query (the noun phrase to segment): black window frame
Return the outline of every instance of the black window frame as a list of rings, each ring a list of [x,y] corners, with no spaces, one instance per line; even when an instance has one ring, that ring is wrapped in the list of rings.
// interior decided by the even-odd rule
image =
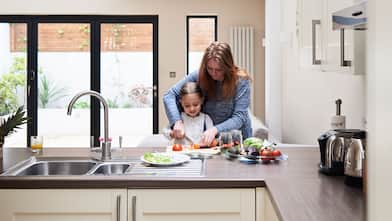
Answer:
[[[153,119],[153,134],[159,133],[159,121],[158,94],[159,90],[158,73],[158,15],[0,15],[0,23],[25,23],[27,26],[27,67],[26,86],[29,93],[27,96],[27,116],[31,119],[27,125],[27,146],[30,146],[30,136],[37,135],[38,131],[38,80],[36,77],[38,66],[38,23],[90,23],[90,90],[100,92],[101,76],[100,69],[101,61],[100,57],[101,49],[101,38],[101,24],[116,23],[147,23],[152,24],[153,28]],[[90,99],[91,104],[90,113],[90,135],[94,137],[94,146],[99,145],[100,129],[100,106],[99,101],[95,98]]]
[[[218,39],[218,16],[214,15],[190,15],[186,17],[186,59],[186,72],[188,76],[189,72],[188,74],[189,70],[189,45],[190,41],[189,36],[190,20],[194,18],[210,18],[214,19],[214,26],[215,30],[214,37],[214,41],[217,41]]]

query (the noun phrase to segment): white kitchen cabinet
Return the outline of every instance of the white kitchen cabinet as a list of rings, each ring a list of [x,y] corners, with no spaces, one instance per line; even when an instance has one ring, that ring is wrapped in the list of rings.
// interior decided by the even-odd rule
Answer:
[[[0,220],[3,221],[88,221],[125,221],[127,216],[127,189],[74,189],[70,190],[58,189],[17,189],[13,190],[3,189],[0,192]]]
[[[270,220],[272,210],[266,208],[265,193],[263,188],[258,188],[259,198],[256,197],[256,189],[252,188],[244,189],[142,189],[138,190],[114,189],[21,189],[12,190],[6,189],[0,189],[0,221],[88,221],[92,220],[97,221],[152,221],[156,220],[163,221],[194,221],[256,221],[265,221]],[[262,209],[257,209],[262,205]]]
[[[324,50],[323,53],[321,65],[322,70],[328,71],[343,72],[350,72],[352,68],[353,60],[354,40],[353,36],[354,30],[347,29],[343,31],[344,33],[344,37],[345,38],[341,39],[341,30],[333,30],[332,17],[332,13],[351,6],[355,4],[354,0],[324,0],[324,17],[322,20],[322,32],[323,30],[322,37]],[[341,49],[341,44],[344,49],[344,54],[342,54]],[[345,64],[341,64],[341,59],[344,59]]]
[[[275,209],[274,208],[272,203],[271,198],[267,190],[263,188],[256,188],[256,221],[279,221],[279,219]]]
[[[255,221],[255,189],[172,189],[168,190],[156,189],[145,189],[140,190],[128,190],[128,202],[129,208],[128,217],[128,221],[201,221]]]
[[[333,30],[332,13],[348,7],[352,6],[358,2],[358,0],[297,0],[297,16],[296,23],[297,27],[296,34],[298,43],[299,63],[301,68],[310,69],[318,69],[322,71],[333,72],[338,72],[360,74],[364,74],[364,68],[363,64],[364,60],[365,39],[364,38],[366,32],[348,29],[344,29],[344,39],[341,35],[341,30]]]
[[[320,69],[321,60],[322,56],[322,35],[321,22],[323,15],[323,0],[297,0],[296,25],[296,34],[298,43],[299,55],[299,64],[301,68],[305,68]]]

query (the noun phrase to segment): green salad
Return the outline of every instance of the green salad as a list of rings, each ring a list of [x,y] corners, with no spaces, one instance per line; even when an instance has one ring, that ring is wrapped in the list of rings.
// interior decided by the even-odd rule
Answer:
[[[170,163],[172,162],[172,158],[170,156],[162,154],[156,153],[146,152],[144,155],[144,160],[145,160],[152,163]]]

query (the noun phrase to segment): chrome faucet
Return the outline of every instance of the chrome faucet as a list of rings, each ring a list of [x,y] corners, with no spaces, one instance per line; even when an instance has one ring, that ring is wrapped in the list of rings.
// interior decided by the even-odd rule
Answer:
[[[71,115],[72,111],[72,108],[75,102],[81,97],[85,95],[90,95],[96,97],[102,103],[104,110],[104,140],[101,147],[102,149],[102,153],[101,160],[110,160],[111,158],[111,142],[109,141],[108,128],[108,105],[106,101],[98,92],[89,90],[91,91],[83,91],[75,95],[70,102],[67,109],[67,115]]]

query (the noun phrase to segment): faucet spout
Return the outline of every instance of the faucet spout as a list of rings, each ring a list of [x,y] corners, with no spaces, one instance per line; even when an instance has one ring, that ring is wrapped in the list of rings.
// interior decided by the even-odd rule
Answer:
[[[97,98],[102,104],[104,109],[104,140],[102,144],[102,160],[109,160],[111,157],[111,142],[109,141],[108,128],[108,113],[109,107],[106,101],[99,93],[95,91],[90,90],[88,91],[83,91],[75,95],[71,100],[68,105],[67,111],[67,115],[71,115],[72,113],[72,108],[76,101],[81,97],[85,95],[90,95]]]

